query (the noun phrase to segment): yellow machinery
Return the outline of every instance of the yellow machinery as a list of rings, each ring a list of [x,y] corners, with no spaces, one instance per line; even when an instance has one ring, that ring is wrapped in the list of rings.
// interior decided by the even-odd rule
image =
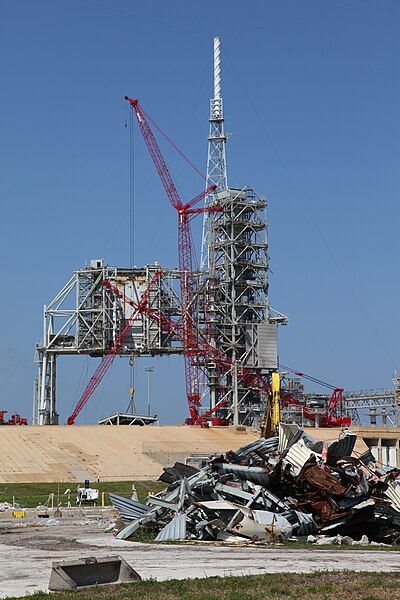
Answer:
[[[261,426],[261,437],[267,438],[271,436],[276,432],[280,419],[280,376],[279,372],[273,372],[271,379],[271,392],[266,402],[263,422]]]

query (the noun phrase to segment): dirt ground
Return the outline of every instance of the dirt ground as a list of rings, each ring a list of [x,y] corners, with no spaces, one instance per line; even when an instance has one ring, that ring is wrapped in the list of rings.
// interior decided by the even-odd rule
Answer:
[[[80,557],[113,555],[120,554],[145,579],[151,578],[156,580],[181,579],[199,577],[254,574],[280,572],[306,573],[318,570],[343,570],[400,572],[400,553],[388,551],[340,550],[306,550],[260,547],[227,547],[198,544],[188,545],[162,545],[135,543],[115,539],[112,533],[104,533],[110,519],[105,513],[95,514],[91,511],[73,516],[64,516],[55,524],[45,524],[37,519],[22,521],[2,518],[0,522],[0,598],[30,594],[36,591],[47,590],[52,561],[72,559]]]

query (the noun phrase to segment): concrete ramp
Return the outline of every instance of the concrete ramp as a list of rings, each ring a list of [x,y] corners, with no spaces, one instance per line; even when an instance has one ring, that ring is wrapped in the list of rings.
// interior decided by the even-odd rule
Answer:
[[[148,426],[142,427],[118,426],[78,425],[76,426],[54,426],[0,427],[0,482],[40,482],[98,480],[106,481],[129,480],[156,480],[162,472],[162,467],[183,459],[190,454],[206,454],[225,451],[239,447],[259,437],[258,431],[240,427],[202,429],[198,427],[178,426]]]

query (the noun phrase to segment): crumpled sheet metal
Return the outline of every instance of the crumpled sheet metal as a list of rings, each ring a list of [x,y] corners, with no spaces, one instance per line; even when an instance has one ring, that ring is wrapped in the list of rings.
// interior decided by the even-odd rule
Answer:
[[[291,447],[286,455],[284,459],[284,463],[288,463],[294,467],[294,474],[296,475],[300,473],[300,471],[304,465],[310,458],[312,455],[316,456],[317,455],[307,447],[302,439],[301,439]]]
[[[279,514],[267,511],[255,510],[247,513],[242,509],[240,509],[232,525],[228,527],[228,531],[232,532],[233,534],[243,536],[254,541],[281,541],[289,538],[292,534],[293,528],[286,518]]]
[[[185,540],[186,536],[186,514],[176,514],[170,522],[160,531],[155,539],[157,541]]]
[[[217,463],[213,465],[220,474],[227,473],[232,473],[242,480],[247,481],[266,487],[268,487],[270,480],[269,474],[262,467],[245,466],[226,463]]]
[[[351,456],[357,439],[357,436],[353,434],[347,434],[338,440],[330,443],[328,447],[327,454],[327,463],[330,465],[334,465],[337,460],[345,456]]]
[[[305,481],[312,488],[333,496],[343,496],[349,491],[349,486],[343,485],[339,479],[327,471],[322,469],[316,464],[309,463],[304,465],[298,477],[299,481]]]
[[[314,519],[313,515],[308,513],[303,513],[299,511],[293,510],[288,511],[281,513],[288,521],[292,525],[293,529],[293,534],[297,536],[304,536],[313,534],[318,531],[318,526]]]
[[[156,506],[149,507],[149,511],[133,521],[116,534],[117,539],[127,539],[143,525],[157,519],[158,516],[167,510]],[[199,484],[207,480],[210,468],[203,468],[185,481],[188,486]],[[162,492],[156,496],[158,496],[168,502],[171,502],[179,498],[181,488],[180,486],[170,491]]]
[[[170,483],[167,489],[147,499],[146,505],[114,496],[114,504],[129,523],[116,536],[121,539],[126,539],[141,527],[149,527],[158,541],[182,539],[219,540],[247,543],[258,541],[271,543],[292,536],[305,537],[325,532],[356,537],[366,535],[377,543],[400,543],[400,470],[378,468],[367,459],[368,465],[351,455],[356,437],[352,434],[340,437],[337,442],[329,443],[315,440],[298,428],[280,426],[280,436],[259,440],[221,456],[213,456],[200,471],[191,474],[181,462],[166,470],[166,478]]]
[[[109,493],[110,500],[113,506],[121,515],[123,520],[127,522],[136,519],[141,516],[148,512],[149,506],[136,501],[111,493]]]
[[[395,483],[389,482],[387,490],[383,493],[391,500],[393,508],[399,512],[400,512],[400,484],[396,482]]]
[[[261,438],[235,451],[234,454],[236,456],[241,460],[249,456],[254,455],[264,458],[268,458],[269,455],[277,451],[278,447],[278,438],[279,437],[275,436],[270,438]]]
[[[187,478],[199,471],[194,467],[180,462],[176,462],[172,467],[166,467],[162,474],[159,478],[159,480],[168,484],[171,484],[184,478]]]
[[[297,424],[288,424],[280,423],[278,429],[278,453],[281,453],[292,444],[295,437],[299,439],[299,432],[302,432]],[[298,441],[298,439],[295,440]]]

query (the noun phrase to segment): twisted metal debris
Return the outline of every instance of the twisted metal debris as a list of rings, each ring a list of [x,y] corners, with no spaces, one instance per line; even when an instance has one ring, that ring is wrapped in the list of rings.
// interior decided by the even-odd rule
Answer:
[[[125,526],[116,536],[125,540],[142,529],[152,533],[156,541],[191,539],[208,540],[242,540],[268,542],[306,538],[315,541],[318,535],[367,539],[377,543],[391,544],[400,542],[400,470],[393,467],[378,468],[370,451],[358,457],[352,456],[357,437],[346,429],[341,433],[338,440],[333,442],[316,441],[295,425],[280,424],[278,436],[258,440],[224,455],[211,456],[205,466],[199,469],[180,463],[165,469],[160,479],[169,485],[167,489],[155,495],[150,495],[145,504],[110,494],[112,504],[120,512]]]

